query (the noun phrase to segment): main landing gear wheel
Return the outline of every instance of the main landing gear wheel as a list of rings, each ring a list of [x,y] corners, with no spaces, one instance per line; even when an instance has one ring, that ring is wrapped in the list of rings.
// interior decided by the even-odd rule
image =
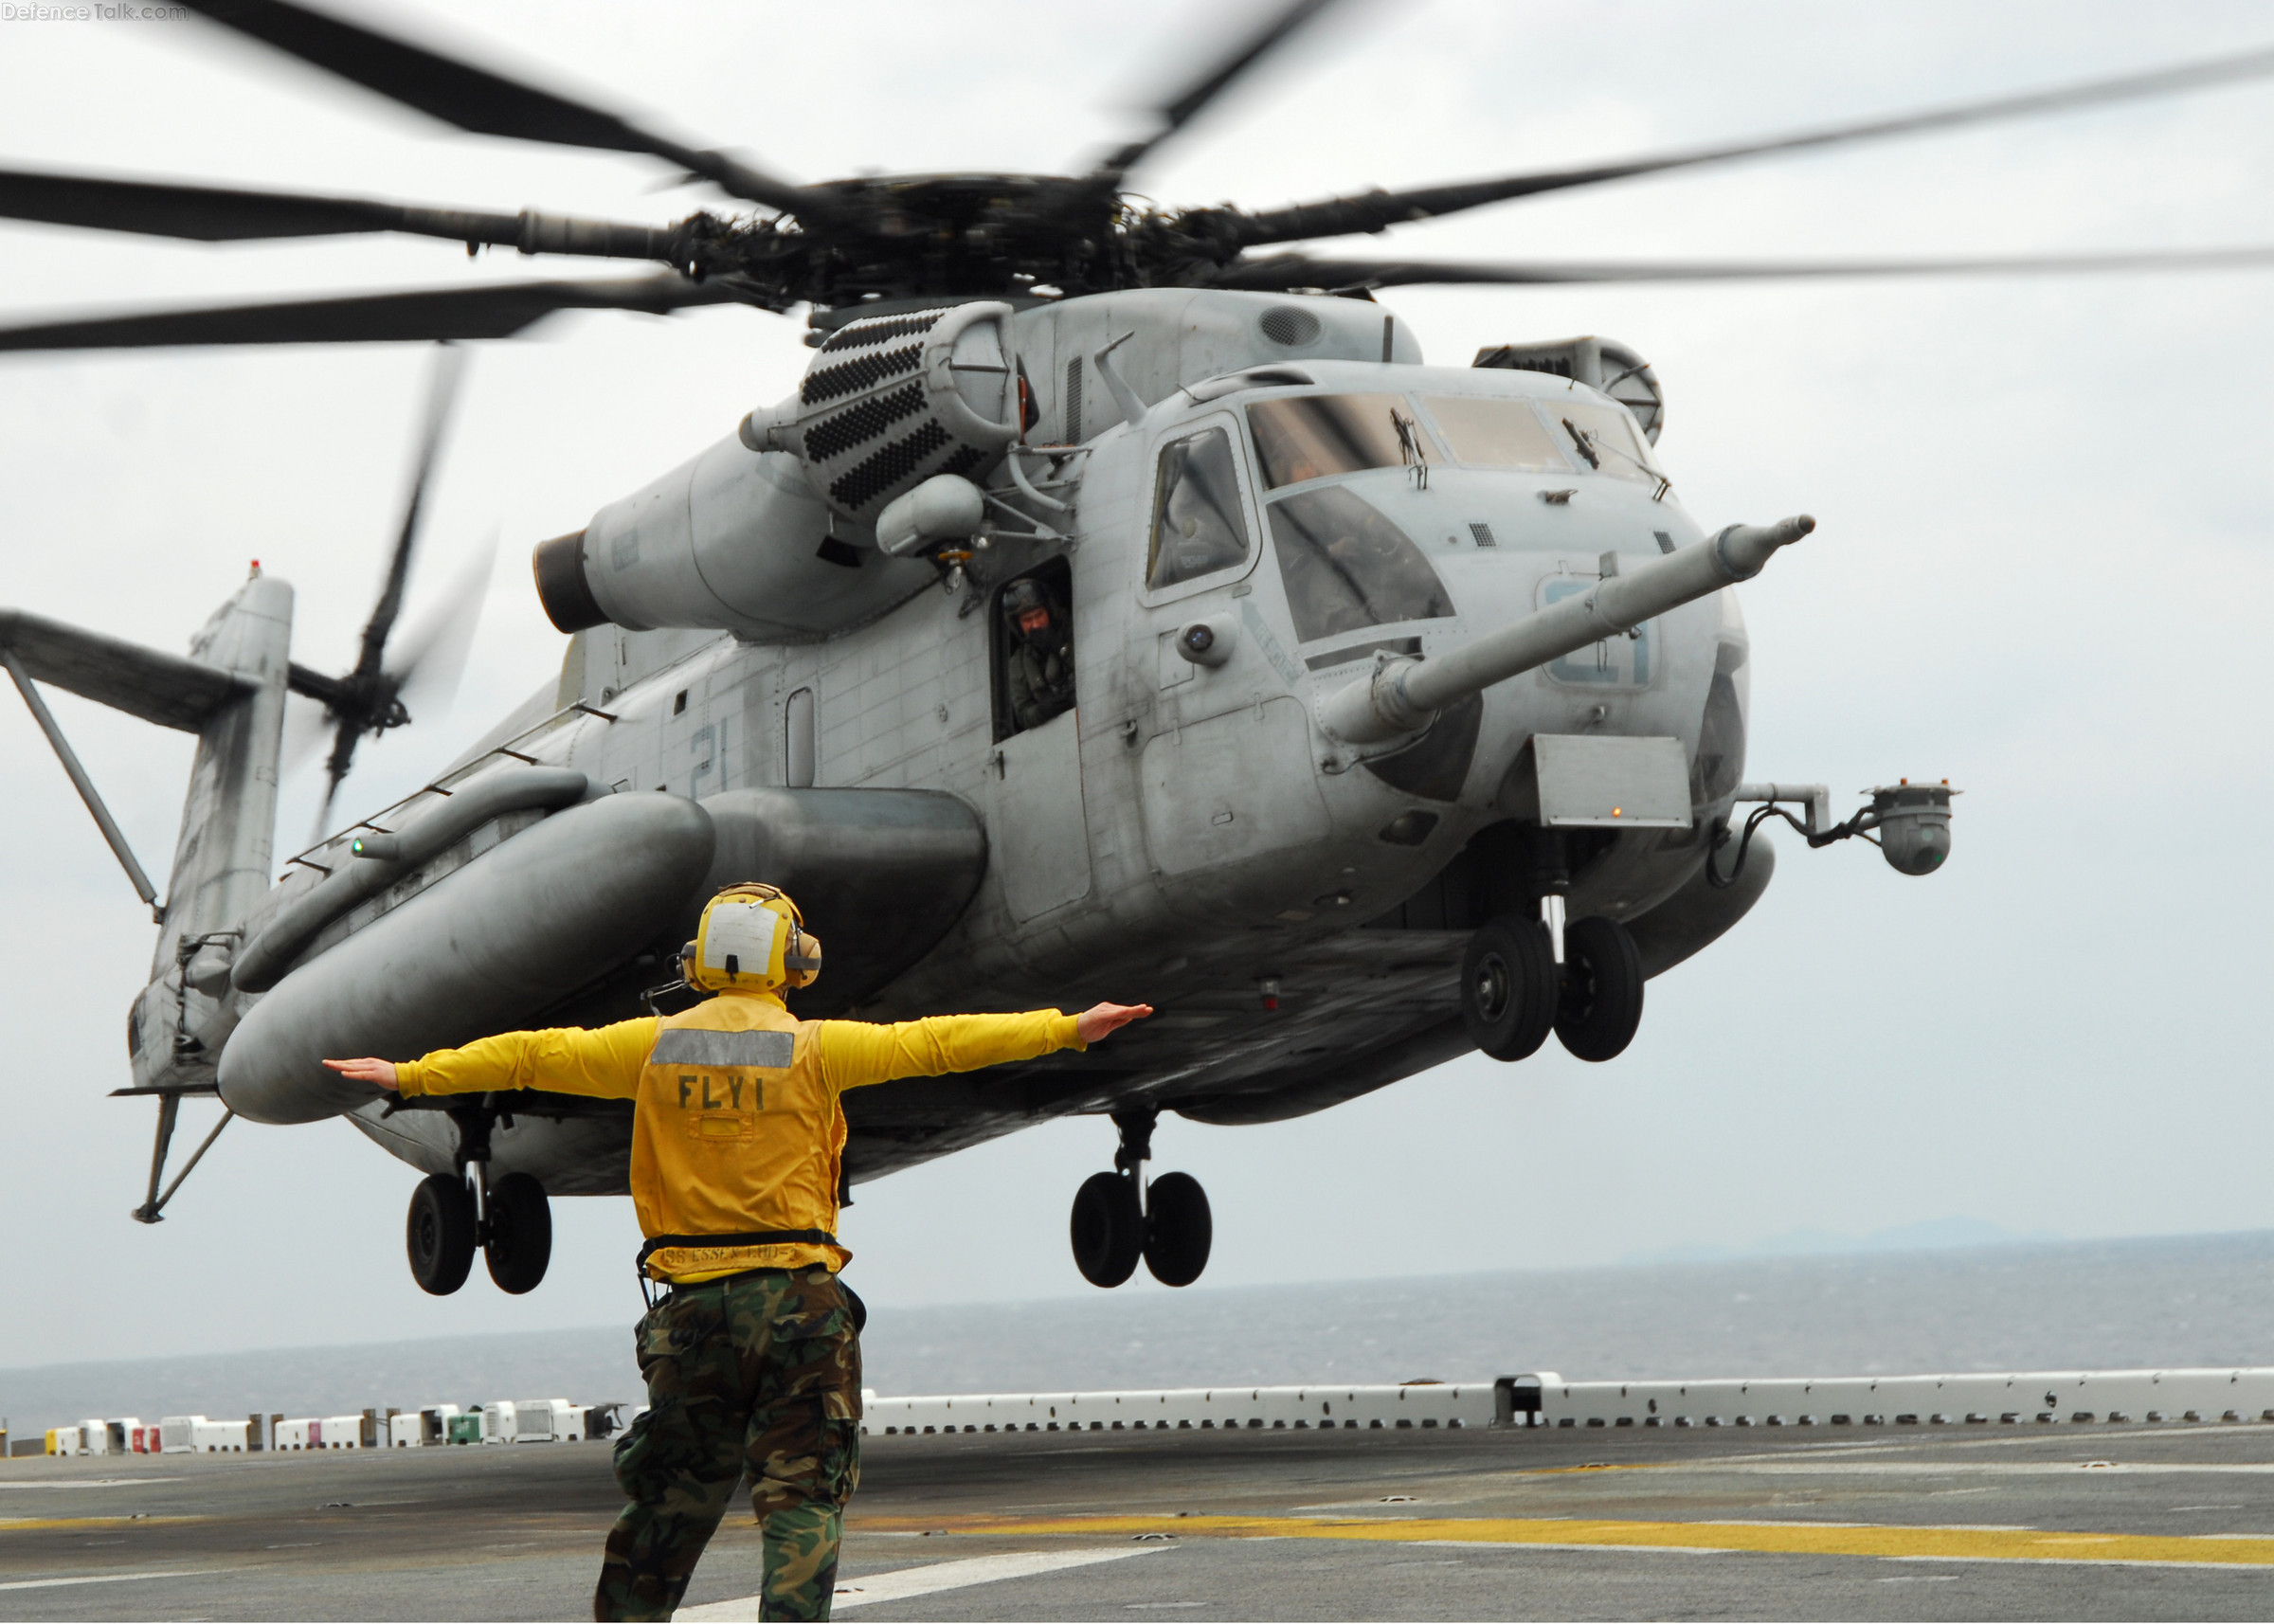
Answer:
[[[1559,996],[1558,969],[1547,927],[1540,920],[1504,914],[1487,922],[1472,936],[1464,954],[1461,975],[1461,1011],[1468,1033],[1485,1054],[1506,1062],[1528,1057],[1541,1047],[1557,1018]]]
[[[1191,1175],[1173,1171],[1151,1182],[1147,1188],[1143,1255],[1148,1270],[1160,1283],[1171,1287],[1185,1287],[1199,1278],[1207,1264],[1212,1243],[1212,1215],[1203,1188]]]
[[[1129,1279],[1146,1246],[1146,1227],[1133,1177],[1117,1172],[1101,1172],[1089,1178],[1078,1189],[1072,1211],[1071,1238],[1077,1268],[1086,1279],[1100,1288],[1115,1288]]]
[[[520,1294],[533,1290],[544,1278],[549,1263],[552,1233],[547,1194],[537,1180],[528,1173],[507,1173],[489,1186],[485,1254],[489,1272],[496,1284],[508,1293]]]
[[[410,1268],[418,1286],[433,1295],[447,1295],[459,1290],[469,1275],[476,1245],[478,1220],[474,1199],[461,1176],[436,1174],[423,1181],[414,1192],[409,1207],[406,1238]]]
[[[1643,1010],[1645,978],[1637,946],[1624,926],[1600,916],[1589,916],[1565,926],[1561,995],[1555,1018],[1555,1030],[1563,1046],[1579,1059],[1594,1062],[1608,1061],[1622,1053],[1635,1035]]]

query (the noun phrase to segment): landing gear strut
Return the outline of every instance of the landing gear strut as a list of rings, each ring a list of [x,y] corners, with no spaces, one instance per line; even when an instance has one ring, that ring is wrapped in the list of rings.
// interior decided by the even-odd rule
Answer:
[[[541,1183],[528,1173],[508,1173],[492,1182],[489,1173],[491,1130],[501,1120],[511,1128],[512,1118],[486,1104],[451,1110],[460,1133],[454,1173],[429,1176],[413,1191],[406,1229],[406,1248],[413,1278],[429,1294],[445,1295],[458,1291],[469,1275],[475,1250],[482,1249],[494,1283],[510,1293],[527,1293],[542,1282],[549,1264],[551,1236],[549,1201]]]
[[[1643,1006],[1644,975],[1638,947],[1623,924],[1595,915],[1569,922],[1561,932],[1561,953],[1547,918],[1559,918],[1569,878],[1559,831],[1533,830],[1528,882],[1536,906],[1489,918],[1472,936],[1463,957],[1460,992],[1463,1021],[1471,1038],[1486,1055],[1511,1062],[1535,1054],[1552,1030],[1574,1057],[1593,1062],[1607,1061],[1623,1052],[1637,1031]]]
[[[1212,1218],[1206,1196],[1199,1182],[1183,1172],[1166,1174],[1147,1184],[1143,1178],[1143,1164],[1150,1158],[1150,1138],[1159,1112],[1146,1108],[1112,1113],[1120,1137],[1113,1172],[1093,1174],[1077,1191],[1072,1213],[1071,1236],[1076,1265],[1086,1279],[1102,1288],[1117,1287],[1131,1277],[1141,1256],[1157,1280],[1171,1287],[1188,1286],[1203,1272],[1212,1246]]]

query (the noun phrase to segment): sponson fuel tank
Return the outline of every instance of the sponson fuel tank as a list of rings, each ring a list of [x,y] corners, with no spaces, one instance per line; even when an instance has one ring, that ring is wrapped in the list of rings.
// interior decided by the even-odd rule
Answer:
[[[978,892],[989,856],[984,823],[968,804],[951,794],[916,788],[772,788],[728,791],[702,803],[716,830],[716,847],[703,895],[738,881],[761,877],[788,891],[824,947],[824,972],[817,984],[796,1001],[801,1017],[815,1018],[845,1013],[911,966],[943,939]]]
[[[710,870],[715,840],[712,820],[695,803],[667,795],[615,795],[560,812],[462,868],[286,976],[252,1008],[227,1041],[217,1071],[221,1097],[237,1114],[272,1125],[321,1120],[370,1103],[372,1092],[323,1069],[325,1056],[413,1056],[513,1026],[622,963],[629,951],[668,931]]]
[[[318,946],[254,1004],[226,1041],[218,1069],[223,1099],[242,1115],[271,1124],[317,1120],[370,1103],[371,1092],[323,1070],[323,1057],[371,1055],[401,1058],[523,1024],[563,998],[604,982],[627,995],[669,977],[669,968],[639,967],[636,955],[659,947],[666,954],[693,933],[702,901],[728,884],[763,878],[788,889],[823,942],[827,965],[817,995],[800,1000],[801,1015],[828,1016],[862,1001],[940,944],[976,893],[988,859],[984,828],[974,809],[953,795],[924,789],[765,789],[724,792],[700,803],[664,794],[613,794],[554,813],[453,871],[328,948]]]

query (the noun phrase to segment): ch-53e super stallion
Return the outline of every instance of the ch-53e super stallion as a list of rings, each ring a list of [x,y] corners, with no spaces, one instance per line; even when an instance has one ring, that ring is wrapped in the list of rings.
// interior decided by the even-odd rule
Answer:
[[[205,0],[207,17],[469,131],[657,155],[757,208],[656,226],[24,171],[0,171],[0,216],[215,242],[389,230],[467,244],[660,262],[664,272],[78,319],[0,330],[5,349],[502,338],[560,309],[808,306],[813,361],[791,395],[533,555],[536,591],[568,642],[562,669],[430,785],[292,857],[272,884],[277,777],[287,694],[318,699],[335,723],[334,789],[359,739],[408,720],[386,648],[411,553],[417,497],[355,671],[333,677],[292,661],[293,589],[257,569],[177,657],[18,612],[0,621],[5,661],[148,902],[156,896],[37,695],[43,680],[199,737],[151,980],[127,1023],[133,1088],[161,1107],[144,1222],[180,1187],[161,1181],[182,1098],[216,1093],[230,1114],[283,1125],[340,1116],[427,1176],[411,1203],[410,1264],[427,1290],[456,1290],[479,1247],[505,1290],[533,1288],[550,1252],[547,1198],[625,1190],[630,1106],[561,1097],[387,1102],[318,1064],[326,1055],[411,1055],[518,1025],[600,1023],[657,1007],[700,901],[723,883],[760,875],[795,894],[828,952],[802,1016],[1020,1007],[1038,998],[1137,987],[1164,1012],[1110,1049],[849,1097],[848,1179],[873,1178],[1056,1115],[1110,1115],[1115,1165],[1079,1186],[1072,1241],[1091,1281],[1198,1278],[1211,1248],[1207,1199],[1188,1176],[1143,1177],[1157,1114],[1259,1125],[1323,1110],[1475,1049],[1513,1062],[1555,1038],[1583,1060],[1612,1060],[1637,1030],[1647,980],[1716,942],[1756,904],[1774,869],[1760,820],[1779,814],[1815,845],[1864,834],[1903,875],[1932,874],[1949,853],[1948,784],[1898,781],[1842,821],[1823,788],[1745,781],[1749,644],[1735,588],[1813,531],[1809,517],[1706,527],[1685,511],[1655,451],[1666,401],[1645,358],[1605,338],[1505,345],[1462,367],[1431,366],[1380,287],[2237,262],[2265,253],[1868,265],[1446,263],[1254,251],[1635,174],[2184,89],[2274,71],[2270,53],[1716,149],[1273,209],[1160,209],[1127,195],[1128,174],[1326,0],[1300,0],[1204,59],[1149,133],[1078,176],[944,174],[797,185],[602,111],[286,0]]]

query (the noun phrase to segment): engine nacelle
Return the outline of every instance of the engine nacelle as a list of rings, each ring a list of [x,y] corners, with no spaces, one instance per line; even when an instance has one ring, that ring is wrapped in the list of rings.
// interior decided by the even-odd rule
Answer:
[[[758,641],[793,641],[817,639],[881,614],[936,577],[923,561],[890,559],[875,551],[862,532],[852,546],[835,532],[848,528],[817,498],[797,459],[784,451],[756,452],[731,437],[634,495],[601,510],[585,531],[539,544],[533,561],[539,597],[556,628],[571,632],[609,622],[635,631],[664,627],[729,630]]]
[[[873,523],[891,500],[941,474],[982,475],[1019,435],[1021,408],[1008,303],[978,303],[857,319],[836,332],[819,351],[796,396],[747,419],[736,435],[597,514],[585,531],[539,544],[533,561],[539,596],[555,627],[569,633],[607,622],[635,631],[663,627],[727,630],[763,641],[819,638],[882,614],[936,577],[929,564],[875,551]]]

